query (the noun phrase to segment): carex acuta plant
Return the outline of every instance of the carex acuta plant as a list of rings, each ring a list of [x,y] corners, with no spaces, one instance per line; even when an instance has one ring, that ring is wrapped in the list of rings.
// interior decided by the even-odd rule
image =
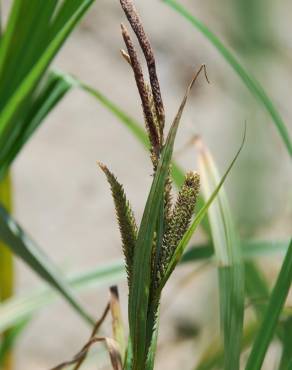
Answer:
[[[122,325],[118,325],[120,335],[116,335],[113,328],[113,340],[106,337],[96,337],[97,330],[107,313],[98,322],[89,341],[72,360],[53,369],[59,370],[70,364],[75,364],[75,370],[80,368],[91,345],[100,341],[106,342],[114,370],[153,370],[158,334],[159,309],[162,292],[164,287],[181,258],[194,232],[207,213],[209,207],[217,195],[239,154],[243,143],[224,175],[209,198],[195,215],[195,210],[200,188],[200,175],[196,172],[188,172],[184,177],[176,198],[173,194],[171,161],[176,134],[189,94],[199,74],[203,71],[208,82],[205,65],[201,66],[193,77],[167,134],[165,128],[165,112],[154,54],[149,40],[145,32],[139,16],[131,0],[120,0],[122,8],[137,39],[147,65],[147,79],[137,52],[135,44],[130,32],[123,23],[120,27],[126,48],[121,50],[121,55],[133,72],[141,102],[148,141],[153,179],[139,226],[123,186],[114,174],[105,164],[98,162],[99,166],[104,173],[110,186],[114,202],[120,232],[129,288],[128,307],[129,337],[127,346],[124,345]],[[112,317],[113,324],[122,320]],[[92,88],[84,87],[92,93]]]
[[[150,157],[153,168],[153,181],[139,229],[132,208],[122,185],[111,171],[103,164],[99,163],[110,185],[113,198],[122,241],[122,246],[125,260],[129,290],[129,321],[130,337],[127,360],[128,367],[136,370],[151,367],[148,357],[150,348],[153,343],[157,326],[159,306],[162,289],[175,265],[174,257],[178,247],[189,226],[194,213],[200,186],[200,178],[198,173],[194,172],[187,173],[176,200],[172,197],[171,168],[171,159],[175,137],[180,119],[190,90],[200,72],[205,69],[205,65],[201,67],[192,80],[166,139],[165,138],[165,111],[156,67],[156,63],[153,51],[138,14],[131,0],[120,0],[121,5],[135,34],[146,61],[148,76],[146,80],[131,34],[123,23],[120,30],[127,50],[121,50],[121,54],[133,71],[142,106],[145,124],[149,139]]]

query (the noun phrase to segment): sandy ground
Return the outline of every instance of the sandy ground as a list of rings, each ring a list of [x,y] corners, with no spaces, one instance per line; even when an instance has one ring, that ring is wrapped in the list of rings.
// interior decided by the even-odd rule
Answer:
[[[82,92],[76,90],[70,93],[46,121],[23,151],[15,163],[13,170],[15,193],[15,213],[18,220],[46,252],[65,272],[86,270],[121,257],[119,236],[108,185],[96,165],[96,159],[109,165],[124,185],[138,217],[140,219],[151,180],[151,165],[143,148],[117,120],[94,100]],[[222,172],[240,143],[244,120],[248,121],[248,134],[246,147],[227,185],[233,210],[244,234],[284,239],[291,231],[291,165],[277,133],[268,116],[251,101],[238,79],[213,48],[188,24],[163,4],[153,0],[139,0],[138,5],[156,52],[159,73],[167,111],[167,122],[170,123],[193,71],[202,63],[207,64],[211,86],[202,79],[195,88],[185,113],[176,148],[176,158],[188,169],[197,169],[195,148],[182,150],[192,134],[201,134],[210,147]],[[131,72],[119,55],[119,49],[122,45],[119,25],[124,19],[117,1],[99,0],[92,8],[78,29],[71,37],[54,63],[55,67],[74,74],[111,98],[137,119],[141,120],[140,108]],[[187,292],[178,285],[181,279],[199,266],[182,269],[176,274],[166,292],[164,299],[160,349],[157,368],[162,369],[191,369],[210,331],[214,332],[214,327],[208,329],[210,320],[217,316],[216,299],[216,275],[214,269],[206,268],[190,282]],[[88,328],[65,303],[59,302],[47,307],[35,317],[19,341],[16,356],[16,370],[44,370],[72,356],[86,340],[89,334]],[[285,119],[291,123],[292,107],[285,99],[291,96],[292,78],[285,63],[280,64],[276,58],[269,62],[264,62],[264,68],[255,69],[277,103]],[[184,2],[198,16],[212,26],[214,30],[227,39],[229,30],[224,17],[213,1],[202,2],[189,0]],[[108,296],[106,288],[97,288],[81,295],[89,310],[98,318],[104,307]],[[41,281],[21,263],[17,261],[17,291],[21,295],[39,285]],[[198,338],[178,342],[175,327],[183,318],[187,325],[199,325],[201,330]],[[99,363],[94,356],[86,369],[103,369],[105,357]],[[127,292],[124,284],[120,283],[121,295],[125,317]],[[283,34],[289,23],[282,22],[278,33]],[[277,264],[272,264],[270,271],[271,276],[276,272]],[[194,240],[202,240],[203,236],[198,234]],[[255,172],[259,180],[253,181]],[[284,44],[290,41],[282,38]]]

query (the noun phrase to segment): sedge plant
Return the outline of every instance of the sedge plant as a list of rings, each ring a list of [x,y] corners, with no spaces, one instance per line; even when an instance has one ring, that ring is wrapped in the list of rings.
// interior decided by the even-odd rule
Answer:
[[[161,292],[175,265],[172,261],[178,246],[189,226],[196,204],[200,183],[199,174],[192,172],[187,174],[176,201],[172,203],[172,186],[170,176],[170,163],[175,137],[181,116],[190,90],[198,75],[196,74],[189,87],[165,142],[165,115],[164,106],[156,70],[155,58],[149,41],[137,12],[132,2],[121,0],[121,5],[136,36],[146,61],[150,82],[146,83],[141,65],[130,34],[125,25],[120,26],[127,51],[122,50],[122,55],[132,68],[142,105],[145,123],[150,145],[150,156],[153,168],[153,174],[154,178],[140,226],[138,231],[134,214],[122,186],[111,171],[104,164],[99,164],[104,173],[110,185],[115,205],[122,241],[128,279],[129,292],[128,313],[130,337],[128,359],[129,369],[140,369],[148,367],[152,368],[150,348],[155,352],[156,332],[158,324],[159,307]]]
[[[51,59],[93,0],[63,1],[57,18],[54,9],[58,1],[49,1],[42,5],[41,17],[37,25],[41,32],[37,34],[29,21],[23,24],[26,1],[15,0],[7,26],[1,36],[0,54],[1,76],[9,82],[9,88],[2,90],[1,138],[0,161],[1,192],[0,227],[1,239],[34,270],[61,293],[88,321],[92,321],[81,308],[58,271],[40,252],[37,246],[9,214],[11,190],[8,171],[17,154],[46,116],[63,96],[73,87],[78,86],[96,98],[119,118],[138,138],[145,145],[149,146],[154,179],[142,222],[139,228],[122,186],[106,165],[100,164],[110,184],[115,202],[125,256],[129,287],[129,314],[130,334],[129,345],[125,344],[115,289],[111,289],[111,299],[105,313],[110,311],[117,325],[113,325],[113,338],[96,338],[97,330],[103,320],[99,321],[95,327],[91,338],[79,356],[70,362],[80,368],[87,352],[93,343],[104,341],[110,351],[113,368],[153,368],[158,330],[160,296],[163,288],[180,258],[193,232],[202,220],[211,201],[222,184],[218,179],[214,185],[215,193],[210,192],[206,200],[206,208],[198,195],[199,175],[190,171],[185,177],[182,170],[176,163],[169,161],[178,124],[188,93],[185,98],[166,140],[164,125],[164,110],[153,52],[140,20],[131,2],[121,1],[123,8],[137,37],[147,62],[150,83],[145,83],[143,72],[128,31],[123,25],[122,30],[127,50],[121,53],[133,70],[142,102],[148,138],[136,122],[96,90],[65,74],[52,73],[46,78],[41,78]],[[30,295],[10,299],[0,306],[0,330],[14,329],[5,333],[5,339],[0,347],[0,364],[15,338],[26,326],[32,314],[51,301],[53,296],[47,288]],[[247,367],[253,368],[254,362],[259,369],[281,312],[291,278],[291,249],[290,245],[280,282],[275,288],[280,287],[280,293],[276,291],[264,323],[270,323],[268,335],[263,325]],[[188,16],[189,20],[214,44],[239,75],[247,86],[269,111],[279,129],[288,148],[290,140],[280,119],[272,104],[241,67],[207,28]],[[242,313],[237,318],[236,326],[228,324],[228,309],[232,321],[232,307],[228,295],[233,294],[227,285],[221,284],[226,293],[221,302],[225,314],[221,316],[226,325],[225,329],[226,346],[218,351],[217,358],[230,357],[238,364]],[[121,262],[113,265],[103,266],[68,280],[75,288],[101,281],[113,281],[124,276]],[[1,246],[0,253],[2,280],[1,299],[7,298],[12,292],[11,255],[5,255],[7,248]],[[251,262],[245,264],[247,296],[263,290],[266,299],[270,296]],[[277,336],[283,342],[284,348],[281,363],[281,370],[286,368],[290,362],[289,340],[290,316],[288,315],[283,333],[277,327]],[[15,53],[12,42],[20,31],[20,26],[23,31],[22,37],[17,40],[21,47],[32,34],[31,44],[20,71],[15,70],[19,54]],[[211,243],[200,247],[191,248],[184,256],[183,261],[194,261],[212,257],[214,251]],[[268,243],[253,243],[243,240],[241,244],[244,258],[267,254]],[[252,342],[258,326],[251,325],[244,330],[243,337],[244,348]],[[38,1],[30,1],[30,21],[34,18],[33,13],[40,11]],[[50,16],[56,21],[50,37],[46,38],[46,22],[50,22]],[[276,253],[287,250],[287,243],[270,245],[270,249]],[[178,199],[173,202],[171,176],[179,190]],[[255,304],[259,318],[265,314],[266,304]],[[236,278],[239,271],[232,268],[227,279]],[[242,297],[237,290],[234,295],[242,310]],[[195,205],[201,210],[192,222]],[[233,342],[228,338],[229,333],[235,333],[237,341]],[[211,229],[211,234],[216,253],[215,233]],[[145,271],[141,267],[146,256],[148,262]],[[209,360],[213,362],[213,367],[220,366],[209,354]],[[206,221],[205,230],[210,234],[210,227]],[[10,368],[8,356],[5,365],[5,369]],[[238,261],[238,257],[230,254],[229,258]],[[175,2],[165,1],[174,7]],[[10,276],[7,284],[5,276]],[[147,241],[142,236],[147,234]],[[261,344],[261,351],[256,350]],[[271,311],[274,315],[271,322]],[[19,52],[24,48],[18,47]]]
[[[172,196],[171,161],[175,138],[185,105],[192,87],[202,70],[207,78],[206,69],[203,64],[194,76],[188,88],[169,131],[165,136],[165,111],[153,51],[138,14],[131,0],[120,0],[121,5],[136,36],[146,61],[149,79],[147,83],[130,33],[125,25],[121,25],[122,36],[127,49],[120,51],[123,57],[132,69],[141,101],[146,129],[148,136],[153,173],[153,179],[139,228],[135,218],[133,210],[125,193],[123,186],[105,164],[97,163],[106,176],[111,189],[121,236],[129,291],[128,308],[129,338],[127,347],[123,353],[117,337],[115,345],[106,338],[95,337],[96,330],[94,330],[90,340],[72,360],[58,366],[53,370],[61,369],[71,364],[75,364],[75,370],[79,369],[91,345],[100,341],[106,342],[114,369],[125,369],[132,370],[153,369],[156,350],[159,318],[159,309],[162,291],[180,259],[192,235],[202,220],[236,160],[240,149],[220,182],[207,201],[193,219],[200,188],[200,175],[196,172],[188,172],[185,176],[176,199]]]

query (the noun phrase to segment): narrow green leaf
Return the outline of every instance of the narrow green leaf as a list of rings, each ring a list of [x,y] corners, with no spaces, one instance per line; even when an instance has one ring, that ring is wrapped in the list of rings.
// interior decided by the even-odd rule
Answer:
[[[206,37],[215,47],[241,79],[250,92],[254,95],[267,111],[271,117],[291,157],[292,155],[292,144],[289,132],[280,114],[275,107],[265,91],[258,81],[241,65],[235,57],[224,45],[214,33],[204,24],[191,14],[180,4],[174,0],[163,0],[164,2],[175,10],[191,23],[194,27]]]
[[[99,91],[96,89],[76,79],[75,81],[77,85],[83,90],[88,93],[97,100],[107,109],[119,119],[119,121],[123,123],[140,143],[149,151],[149,140],[145,130],[142,127],[135,119],[131,117],[124,111]],[[172,162],[172,176],[175,183],[177,187],[181,186],[184,180],[184,173],[182,169],[174,162]]]
[[[139,123],[120,108],[98,90],[76,79],[76,82],[80,88],[84,91],[88,93],[102,104],[106,108],[118,118],[118,120],[122,122],[132,133],[144,147],[148,150],[149,148],[149,142],[148,137],[145,131]]]
[[[194,219],[191,225],[181,241],[178,246],[171,260],[164,279],[163,280],[161,286],[161,290],[169,278],[175,267],[181,258],[193,234],[202,220],[205,216],[210,206],[216,197],[223,184],[236,161],[241,151],[245,141],[245,133],[243,139],[243,140],[239,149],[224,175],[216,188],[206,203],[204,207],[200,209],[200,210]]]
[[[266,304],[269,298],[269,288],[268,284],[260,270],[256,266],[253,261],[246,261],[245,266],[245,277],[246,275],[245,283],[245,287],[246,293],[253,307],[257,317],[259,320],[262,318],[266,308]],[[288,243],[284,243],[285,245],[283,254],[285,254],[287,250]]]
[[[55,38],[57,34],[61,31],[65,24],[70,21],[70,20],[80,9],[80,7],[87,7],[91,5],[92,1],[90,0],[66,0],[62,1],[58,0],[59,5],[58,10],[53,19],[53,21],[50,28],[50,33],[51,39]]]
[[[239,370],[241,345],[243,325],[244,303],[244,275],[239,238],[236,231],[226,195],[223,186],[208,211],[212,237],[216,258],[218,265],[219,285],[221,328],[224,341],[224,369],[229,370]],[[220,180],[219,174],[216,167],[213,159],[208,149],[204,146],[203,142],[198,142],[199,152],[199,166],[201,178],[201,186],[206,200],[210,197]]]
[[[72,87],[72,83],[66,78],[53,72],[49,74],[35,97],[28,103],[27,112],[17,126],[15,126],[13,135],[7,138],[6,143],[6,151],[2,147],[0,151],[0,179],[4,176],[7,170],[20,151],[29,139],[46,117],[56,106],[64,96]]]
[[[31,70],[26,76],[2,111],[0,117],[0,136],[3,134],[4,130],[7,137],[9,133],[9,127],[12,120],[14,119],[22,104],[32,91],[42,76],[51,61],[62,45],[66,38],[88,8],[93,2],[95,0],[80,0],[80,5],[74,14],[64,23],[50,43],[43,54],[38,60]]]
[[[98,101],[115,116],[117,117],[120,122],[122,122],[125,126],[142,145],[145,149],[149,150],[150,146],[149,140],[145,130],[135,119],[130,116],[117,105],[96,89],[84,83],[79,80],[75,79],[76,85],[84,91],[86,92]],[[172,167],[171,171],[172,173],[172,177],[177,187],[181,186],[184,180],[184,173],[182,169],[174,162],[172,162]]]
[[[287,251],[288,247],[288,241],[271,241],[249,240],[241,240],[240,243],[241,248],[241,252],[248,265],[251,259],[258,258],[263,256],[284,255]],[[202,260],[214,257],[214,252],[213,243],[206,244],[190,247],[186,250],[182,257],[181,262],[190,262],[198,260]],[[254,282],[254,283],[262,286],[258,288],[261,292],[265,291],[265,294],[260,294],[260,296],[255,296],[253,295],[251,287],[247,286],[246,289],[249,290],[250,288],[250,294],[251,298],[268,298],[268,290],[266,287],[265,282],[261,281],[255,282],[258,278],[253,272],[253,270],[247,267],[245,268],[249,274],[251,278],[250,283]]]
[[[8,329],[26,319],[26,318],[35,316],[40,310],[60,297],[52,287],[41,287],[32,292],[28,292],[19,296],[15,296],[11,298],[4,303],[0,305],[0,332]],[[126,277],[123,260],[117,261],[102,265],[88,271],[71,274],[67,277],[63,277],[71,287],[76,292],[91,288],[95,289],[102,286],[107,286],[116,283]]]
[[[147,359],[146,366],[145,370],[153,370],[154,368],[155,357],[157,349],[158,336],[159,328],[159,321],[160,313],[158,312],[157,316],[157,320],[156,320],[154,332],[152,336],[152,339],[148,354]]]
[[[260,329],[254,343],[246,366],[246,370],[261,370],[263,362],[270,343],[272,340],[283,308],[288,294],[291,287],[292,277],[292,239],[290,244],[275,285],[272,292]]]
[[[209,370],[221,368],[224,368],[224,356],[225,350],[222,341],[220,337],[217,337],[209,343],[206,349],[201,356],[194,370]],[[243,337],[241,349],[244,350],[248,348],[252,342],[255,335],[258,329],[258,323],[254,322],[248,322],[245,326],[243,333]]]
[[[283,370],[288,369],[290,363],[292,366],[292,350],[291,352],[292,344],[292,314],[290,314],[285,320],[281,326],[283,327],[282,341],[283,345],[280,363],[279,368],[279,370]]]
[[[0,49],[0,70],[1,90],[0,94],[1,110],[18,87],[21,82],[30,71],[39,58],[40,58],[49,42],[48,37],[48,31],[52,15],[53,15],[57,0],[50,0],[43,3],[36,0],[14,0],[6,29],[4,33],[3,43]]]
[[[0,239],[10,248],[12,252],[20,258],[35,272],[48,283],[53,286],[84,319],[91,324],[94,324],[94,320],[87,313],[75,297],[67,283],[64,280],[61,273],[53,264],[49,259],[24,232],[21,228],[6,211],[1,205],[0,208]]]

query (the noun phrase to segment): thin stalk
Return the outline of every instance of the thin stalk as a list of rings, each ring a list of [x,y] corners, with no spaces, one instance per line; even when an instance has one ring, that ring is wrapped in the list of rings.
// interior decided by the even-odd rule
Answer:
[[[9,298],[13,295],[14,277],[14,272],[13,259],[12,254],[6,246],[0,241],[0,302],[2,302]],[[12,212],[12,193],[11,178],[9,173],[0,183],[0,203],[6,208],[8,212]],[[12,360],[11,355],[9,352],[4,359],[3,368],[6,370],[10,370],[12,367]],[[0,337],[4,342],[9,334],[8,332],[4,332]]]

